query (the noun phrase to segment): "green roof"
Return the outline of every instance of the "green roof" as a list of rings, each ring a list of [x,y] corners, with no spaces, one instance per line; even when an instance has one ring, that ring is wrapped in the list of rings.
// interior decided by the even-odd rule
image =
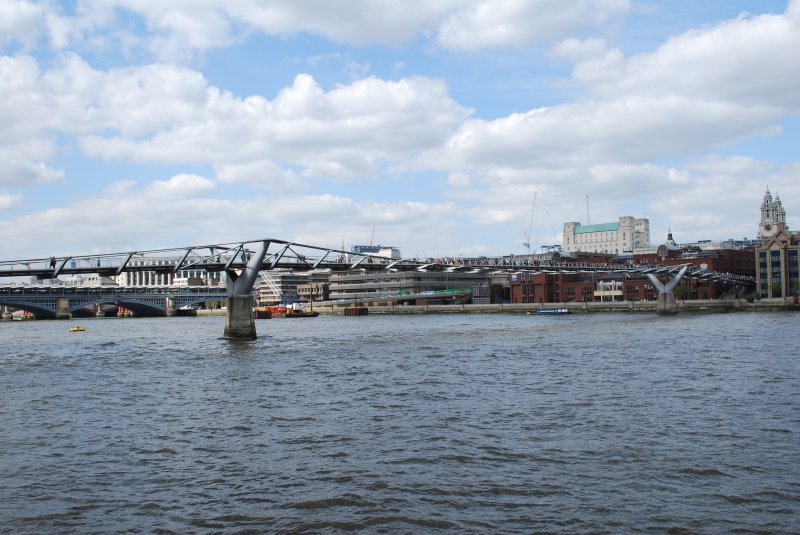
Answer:
[[[608,231],[617,231],[619,228],[619,222],[613,223],[608,223],[589,225],[581,225],[575,228],[574,234],[590,233]]]

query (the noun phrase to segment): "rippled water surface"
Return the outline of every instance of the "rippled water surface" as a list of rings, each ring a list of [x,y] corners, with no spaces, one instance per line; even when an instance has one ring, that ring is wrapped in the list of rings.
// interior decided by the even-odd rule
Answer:
[[[800,315],[789,313],[737,313],[660,318],[653,315],[578,315],[558,317],[503,315],[372,316],[257,321],[260,338],[249,344],[220,340],[225,318],[119,319],[1,323],[0,332],[0,532],[307,533],[360,531],[370,533],[621,533],[784,533],[800,531]],[[84,324],[86,333],[68,334],[69,326]]]

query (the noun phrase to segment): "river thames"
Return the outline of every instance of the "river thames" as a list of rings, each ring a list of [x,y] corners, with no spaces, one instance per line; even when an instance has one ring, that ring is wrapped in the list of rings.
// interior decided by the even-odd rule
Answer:
[[[260,339],[251,343],[222,341],[224,317],[9,322],[0,324],[0,533],[341,533],[798,533],[800,526],[800,317],[795,313],[685,314],[673,318],[644,314],[604,314],[543,317],[502,314],[341,317],[256,321]],[[87,327],[84,333],[68,333],[75,324]]]

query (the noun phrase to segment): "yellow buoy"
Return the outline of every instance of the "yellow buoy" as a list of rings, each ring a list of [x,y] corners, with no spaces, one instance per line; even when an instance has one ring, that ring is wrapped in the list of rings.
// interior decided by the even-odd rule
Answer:
[[[86,328],[79,326],[78,327],[74,327],[70,328],[70,332],[84,332]]]

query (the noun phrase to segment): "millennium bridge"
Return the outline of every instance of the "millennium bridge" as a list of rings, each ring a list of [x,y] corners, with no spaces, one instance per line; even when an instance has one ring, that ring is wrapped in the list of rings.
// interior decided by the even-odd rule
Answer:
[[[556,274],[561,273],[617,273],[647,276],[659,292],[657,312],[665,314],[677,313],[673,291],[682,277],[728,283],[737,287],[754,285],[751,278],[709,272],[691,264],[672,266],[636,266],[628,264],[591,264],[576,262],[536,262],[529,256],[494,258],[391,259],[366,253],[355,253],[276,239],[260,239],[251,241],[116,253],[66,256],[21,260],[0,261],[0,277],[36,277],[40,279],[53,279],[63,275],[94,274],[104,277],[115,277],[124,273],[151,272],[162,275],[174,275],[179,271],[191,269],[225,273],[225,287],[115,287],[13,286],[0,288],[0,306],[18,308],[32,312],[38,317],[68,318],[72,312],[89,306],[111,304],[129,309],[140,315],[175,315],[180,308],[197,303],[220,300],[228,300],[224,337],[234,339],[255,339],[256,333],[252,310],[251,293],[260,272],[281,269],[300,271],[327,269],[333,272],[364,271],[405,271],[471,273],[523,272]]]

